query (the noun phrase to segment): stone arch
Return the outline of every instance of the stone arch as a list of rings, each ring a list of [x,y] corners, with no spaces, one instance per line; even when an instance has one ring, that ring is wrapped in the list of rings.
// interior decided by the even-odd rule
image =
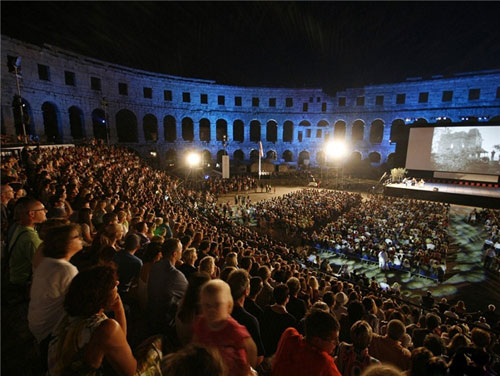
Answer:
[[[252,162],[258,160],[259,156],[259,151],[256,149],[252,149],[250,152],[249,157]]]
[[[172,149],[169,149],[166,153],[165,158],[167,163],[176,163],[178,158],[176,150]]]
[[[235,151],[233,155],[233,159],[236,160],[240,161],[244,161],[244,152],[240,149],[239,149]]]
[[[371,123],[370,130],[369,138],[371,143],[374,144],[382,143],[384,131],[384,123],[381,119],[376,119]]]
[[[273,120],[269,120],[267,123],[266,130],[266,141],[275,143],[277,140],[277,131],[278,133],[277,126],[278,126],[277,122]]]
[[[380,163],[381,161],[381,157],[380,153],[376,152],[371,152],[370,154],[369,152],[368,158],[371,163]]]
[[[310,165],[310,153],[307,151],[302,151],[299,153],[298,160],[298,165],[301,166],[301,165],[308,166]]]
[[[288,120],[284,122],[283,131],[283,142],[293,142],[293,138],[294,126],[292,121],[290,121]]]
[[[118,142],[138,142],[138,134],[137,119],[135,115],[132,111],[125,109],[121,109],[116,115],[116,125],[118,140]]]
[[[69,116],[71,135],[73,139],[81,139],[85,137],[84,130],[84,115],[82,110],[76,106],[71,106],[68,110]]]
[[[272,161],[276,161],[277,159],[277,152],[273,150],[269,150],[266,154],[266,159]]]
[[[200,141],[205,141],[209,142],[211,139],[211,131],[210,127],[211,127],[210,121],[206,118],[202,118],[199,122],[199,137]]]
[[[395,143],[402,141],[403,138],[405,133],[405,122],[401,119],[396,119],[391,123],[390,138],[391,142],[397,142]]]
[[[250,124],[250,142],[256,142],[261,141],[261,124],[259,121],[255,120],[252,120]]]
[[[306,120],[302,120],[299,124],[299,126],[311,126],[311,123],[310,122]]]
[[[205,165],[205,166],[212,163],[212,156],[210,151],[206,149],[201,152],[201,157],[203,165]]]
[[[227,121],[223,119],[218,119],[216,122],[216,140],[218,141],[222,141],[227,140]]]
[[[186,117],[182,119],[181,127],[182,125],[182,139],[185,141],[193,141],[194,139],[194,124],[192,119],[188,117]]]
[[[23,128],[22,126],[24,121],[26,135],[34,134],[33,114],[31,106],[25,98],[21,98],[17,95],[15,95],[12,104],[14,123],[16,135],[23,135]],[[23,117],[21,117],[21,105],[22,107],[22,111]]]
[[[61,142],[62,135],[60,123],[60,115],[59,111],[57,107],[54,103],[48,102],[44,102],[42,105],[43,118],[44,124],[44,129],[47,141],[52,142]]]
[[[282,159],[283,158],[285,162],[293,162],[293,153],[289,150],[285,150],[282,155]]]
[[[244,142],[244,125],[243,121],[238,119],[233,122],[233,140],[236,141],[240,142]]]
[[[93,137],[96,139],[107,140],[107,121],[105,113],[103,109],[96,108],[92,112],[92,117]]]
[[[394,153],[390,153],[387,157],[387,163],[391,166],[395,163],[396,153],[392,152]]]
[[[165,116],[163,121],[164,127],[164,137],[166,142],[173,142],[175,141],[177,137],[176,132],[176,120],[173,116],[169,115],[168,115],[166,116]]]
[[[428,121],[424,118],[417,118],[414,123],[416,125],[421,125],[428,124]]]
[[[365,125],[363,121],[358,119],[359,120],[354,121],[352,125],[352,134],[351,139],[353,144],[354,144],[363,140],[364,138],[364,129]]]
[[[143,119],[143,129],[145,141],[150,141],[157,142],[158,140],[158,121],[156,117],[154,115],[150,114],[146,114]]]
[[[228,155],[227,151],[222,149],[218,151],[216,157],[217,163],[221,164],[222,162],[222,156],[224,155]]]
[[[346,122],[342,120],[340,120],[336,122],[335,121],[333,138],[338,141],[341,140],[345,140],[346,132]]]
[[[325,127],[329,126],[329,125],[328,121],[324,120],[320,120],[317,124],[318,127]]]
[[[322,150],[321,150],[316,153],[316,163],[320,165],[325,165],[326,161],[325,152]]]

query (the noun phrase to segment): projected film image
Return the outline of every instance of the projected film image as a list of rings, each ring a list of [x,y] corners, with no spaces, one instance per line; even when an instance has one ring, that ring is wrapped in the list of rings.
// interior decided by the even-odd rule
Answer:
[[[500,127],[439,127],[434,130],[430,160],[433,171],[469,172],[487,174],[499,174],[500,170]]]

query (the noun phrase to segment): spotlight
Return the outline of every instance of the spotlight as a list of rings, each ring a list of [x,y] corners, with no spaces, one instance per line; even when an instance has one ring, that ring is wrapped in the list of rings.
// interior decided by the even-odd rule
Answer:
[[[201,158],[199,154],[197,153],[192,152],[187,155],[187,159],[186,159],[189,166],[189,167],[193,167],[197,166],[200,162]]]
[[[335,159],[339,159],[343,157],[347,152],[347,146],[344,142],[336,141],[332,141],[326,144],[324,149],[325,153]]]
[[[151,151],[150,154],[152,157],[156,157],[157,156],[157,152],[155,151]]]

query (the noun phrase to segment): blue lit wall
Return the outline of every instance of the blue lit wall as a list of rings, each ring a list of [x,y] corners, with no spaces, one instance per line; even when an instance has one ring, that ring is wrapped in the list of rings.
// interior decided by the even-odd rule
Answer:
[[[15,135],[19,117],[13,107],[13,101],[17,92],[15,74],[9,70],[9,60],[18,56],[22,57],[20,88],[32,131],[43,140],[72,142],[83,137],[105,138],[107,124],[110,142],[131,146],[146,156],[152,151],[156,152],[162,165],[168,157],[175,154],[179,157],[188,150],[204,150],[214,161],[223,149],[222,135],[227,134],[226,149],[232,160],[237,155],[247,161],[258,149],[258,138],[262,141],[265,153],[277,155],[274,163],[283,163],[287,154],[294,164],[308,158],[311,165],[317,165],[324,144],[335,134],[350,143],[350,153],[357,153],[363,159],[369,158],[375,165],[385,162],[391,153],[395,153],[396,143],[391,138],[391,128],[416,122],[425,123],[465,123],[469,121],[500,124],[500,70],[475,72],[448,77],[414,78],[401,83],[377,85],[354,88],[329,96],[320,89],[304,89],[222,86],[213,81],[176,77],[133,69],[96,60],[51,46],[40,47],[2,36],[2,133]],[[238,140],[238,128],[243,124],[243,140]],[[292,129],[290,140],[284,134],[285,128]],[[345,123],[345,137],[341,130]],[[276,126],[276,139],[273,132]]]

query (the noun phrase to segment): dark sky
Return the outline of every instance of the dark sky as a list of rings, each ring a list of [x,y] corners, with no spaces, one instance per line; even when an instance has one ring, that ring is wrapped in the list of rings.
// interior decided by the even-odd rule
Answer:
[[[500,2],[223,2],[2,2],[2,34],[37,44],[47,43],[103,60],[145,70],[187,77],[212,79],[225,84],[252,86],[320,87],[330,92],[348,87],[401,81],[408,77],[448,74],[467,71],[500,68]]]

